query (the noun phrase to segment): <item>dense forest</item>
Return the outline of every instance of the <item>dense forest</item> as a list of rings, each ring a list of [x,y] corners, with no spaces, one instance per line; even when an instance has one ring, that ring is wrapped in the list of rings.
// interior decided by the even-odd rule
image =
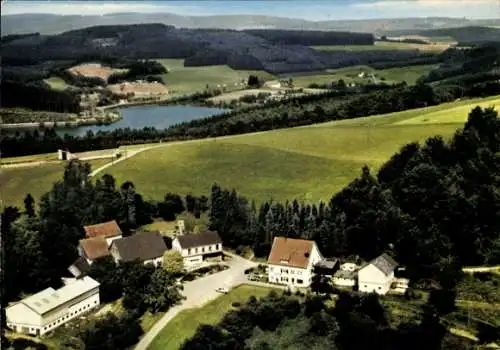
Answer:
[[[1,46],[0,53],[5,66],[31,65],[47,61],[62,60],[76,60],[85,55],[103,55],[134,58],[184,58],[192,66],[227,64],[234,69],[243,69],[264,70],[275,74],[305,71],[319,71],[330,68],[343,67],[354,64],[367,64],[372,62],[393,61],[401,61],[422,57],[429,57],[429,53],[422,53],[417,50],[411,51],[398,50],[355,52],[317,52],[307,46],[311,44],[334,45],[348,44],[353,45],[373,44],[373,35],[367,34],[340,32],[263,30],[249,31],[206,29],[178,29],[161,24],[143,24],[139,25],[99,26],[69,31],[58,35],[48,36],[36,35],[10,40]]]

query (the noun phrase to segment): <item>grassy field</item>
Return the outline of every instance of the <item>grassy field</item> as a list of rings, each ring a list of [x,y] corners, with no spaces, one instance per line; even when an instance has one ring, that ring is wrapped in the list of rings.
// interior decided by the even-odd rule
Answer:
[[[150,350],[175,350],[179,349],[183,342],[194,335],[198,327],[202,324],[214,324],[220,321],[225,313],[231,310],[233,301],[243,303],[247,301],[250,296],[261,297],[265,296],[270,292],[271,288],[257,287],[246,285],[242,285],[230,291],[228,294],[220,297],[202,307],[184,311],[178,314],[161,332],[153,341],[148,348]]]
[[[337,45],[329,46],[331,45],[319,46],[312,46],[313,49],[320,51],[367,51],[400,50],[413,50],[417,49],[421,51],[432,52],[438,53],[443,51],[449,47],[451,43],[449,42],[438,42],[438,40],[433,40],[437,42],[430,44],[416,44],[399,42],[395,42],[377,41],[372,45]]]
[[[147,198],[162,199],[165,193],[171,191],[184,195],[189,192],[197,195],[208,194],[212,184],[217,181],[222,187],[235,188],[244,195],[259,202],[271,199],[282,200],[296,198],[302,200],[327,200],[359,174],[362,166],[366,164],[376,169],[405,144],[412,141],[422,141],[433,135],[450,136],[460,127],[471,109],[479,103],[488,106],[493,104],[500,105],[500,96],[484,100],[461,101],[423,109],[385,115],[326,123],[303,127],[189,142],[167,146],[143,152],[132,158],[107,169],[120,182],[127,180],[133,181],[138,191]],[[401,124],[402,121],[425,117],[434,118],[432,123]],[[443,115],[441,120],[434,116]]]
[[[437,68],[437,65],[419,65],[417,66],[412,66],[379,70],[366,66],[354,66],[345,68],[330,70],[323,72],[319,72],[315,74],[299,76],[293,77],[294,85],[301,87],[306,87],[310,84],[314,83],[319,84],[325,84],[342,79],[347,83],[353,82],[359,84],[370,82],[370,79],[365,77],[363,78],[358,77],[359,73],[364,72],[365,75],[373,73],[378,80],[385,79],[386,83],[406,81],[408,84],[412,84],[416,82],[418,78],[436,68]]]
[[[51,77],[49,78],[44,80],[45,82],[49,84],[52,89],[57,90],[62,90],[66,89],[69,85],[67,85],[65,81],[62,78],[58,77]]]
[[[190,93],[205,90],[207,85],[211,88],[215,88],[219,85],[227,84],[227,90],[233,90],[237,88],[241,88],[241,86],[235,86],[235,83],[246,83],[248,79],[249,75],[256,75],[265,80],[275,79],[274,75],[261,71],[234,70],[226,65],[212,66],[190,67],[183,67],[183,59],[162,59],[156,60],[167,68],[169,73],[162,75],[168,89],[173,93]]]
[[[62,179],[65,162],[61,162],[15,168],[4,168],[0,169],[0,196],[4,206],[15,205],[22,209],[24,197],[30,192],[37,203],[40,197],[51,189],[54,182]],[[106,158],[88,161],[94,169],[109,162]]]

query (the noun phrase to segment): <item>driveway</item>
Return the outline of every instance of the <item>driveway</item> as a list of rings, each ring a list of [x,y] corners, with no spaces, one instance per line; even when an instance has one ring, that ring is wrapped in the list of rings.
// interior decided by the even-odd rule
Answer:
[[[245,269],[256,266],[258,264],[229,253],[225,253],[233,258],[225,262],[229,267],[229,269],[204,277],[198,279],[184,284],[184,289],[181,293],[187,298],[179,305],[175,306],[168,310],[166,314],[162,317],[140,341],[135,348],[137,350],[146,350],[155,337],[158,335],[168,322],[174,318],[178,313],[184,310],[201,306],[221,295],[221,294],[215,291],[216,288],[221,287],[231,288],[240,284],[248,282],[247,277],[244,273]]]

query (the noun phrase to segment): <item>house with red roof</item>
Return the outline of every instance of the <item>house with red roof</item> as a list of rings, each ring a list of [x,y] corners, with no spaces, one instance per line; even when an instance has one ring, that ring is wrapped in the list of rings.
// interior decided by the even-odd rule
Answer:
[[[314,267],[323,260],[323,258],[315,242],[310,240],[296,239],[284,237],[275,237],[273,243],[268,259],[268,276],[269,282],[287,285],[297,287],[309,287],[312,281],[313,271]]]

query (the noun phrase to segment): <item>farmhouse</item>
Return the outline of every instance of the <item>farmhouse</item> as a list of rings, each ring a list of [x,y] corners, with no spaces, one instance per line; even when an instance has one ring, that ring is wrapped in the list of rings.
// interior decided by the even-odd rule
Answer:
[[[15,332],[39,336],[44,334],[81,315],[99,306],[100,302],[99,295],[99,283],[88,276],[86,276],[57,290],[52,288],[48,288],[36,294],[22,300],[13,305],[6,308],[7,327],[11,329]]]
[[[110,248],[110,252],[116,263],[123,262],[128,262],[137,260],[141,261],[145,264],[153,264],[157,266],[161,265],[164,252],[168,249],[162,237],[159,232],[140,232],[128,237],[117,239],[113,241]]]
[[[80,240],[77,249],[80,256],[86,259],[87,263],[90,265],[96,259],[110,255],[108,248],[108,244],[106,238],[101,236],[96,236],[98,237],[94,237]]]
[[[394,259],[385,253],[370,262],[359,270],[358,275],[358,285],[359,291],[370,293],[375,292],[379,294],[385,294],[390,290],[394,277],[394,271],[398,264]]]
[[[268,258],[269,277],[269,281],[273,283],[285,284],[290,286],[307,287],[312,283],[313,267],[323,259],[319,250],[315,242],[307,240],[287,238],[285,237],[275,237],[270,254]]]
[[[209,258],[222,258],[223,252],[222,240],[216,231],[207,231],[202,233],[194,234],[180,235],[173,240],[172,244],[172,248],[180,252],[183,257],[185,266],[188,266],[200,263]]]
[[[96,224],[94,225],[84,226],[85,233],[87,238],[101,237],[105,239],[108,246],[109,247],[112,241],[116,239],[122,238],[122,232],[116,221],[112,220],[107,222]]]

